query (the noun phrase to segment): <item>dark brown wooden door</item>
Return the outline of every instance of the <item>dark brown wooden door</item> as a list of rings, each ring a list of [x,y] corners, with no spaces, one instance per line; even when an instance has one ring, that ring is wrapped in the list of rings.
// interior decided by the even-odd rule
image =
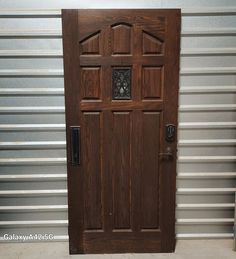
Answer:
[[[179,62],[180,10],[62,10],[63,30],[64,62],[66,111],[69,221],[69,235],[70,253],[112,253],[135,252],[173,252],[175,247],[175,204],[176,182],[176,138]],[[76,139],[72,140],[73,126],[80,126],[80,131],[73,134]],[[80,164],[75,163],[80,155]]]

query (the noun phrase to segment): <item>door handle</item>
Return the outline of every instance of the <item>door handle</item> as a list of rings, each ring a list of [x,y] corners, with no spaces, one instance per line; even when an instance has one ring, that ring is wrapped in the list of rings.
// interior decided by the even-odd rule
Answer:
[[[80,126],[72,126],[70,127],[71,131],[71,160],[72,166],[80,165],[80,141],[81,143],[80,136]]]
[[[159,153],[159,156],[162,157],[169,159],[172,159],[173,157],[173,153],[171,152],[171,148],[169,147],[167,147],[166,152],[163,152]]]

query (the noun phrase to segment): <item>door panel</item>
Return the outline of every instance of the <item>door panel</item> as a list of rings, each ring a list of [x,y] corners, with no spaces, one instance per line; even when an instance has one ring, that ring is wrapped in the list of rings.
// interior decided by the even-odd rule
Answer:
[[[83,125],[87,125],[86,126],[83,131],[82,135],[82,139],[86,140],[86,145],[83,146],[83,154],[84,152],[82,163],[84,166],[84,172],[86,172],[86,176],[84,179],[84,193],[86,194],[84,197],[84,227],[86,230],[91,229],[102,229],[102,208],[101,185],[101,154],[100,150],[101,146],[101,135],[100,124],[101,116],[99,112],[83,112]]]
[[[70,253],[170,252],[175,250],[175,189],[176,167],[176,130],[172,141],[167,142],[165,124],[177,124],[180,15],[179,10],[63,10],[63,38],[66,112],[68,175],[69,231]],[[71,130],[72,126],[80,126],[81,134],[77,149],[80,153],[80,165],[72,165],[73,155],[72,151]]]
[[[101,98],[100,93],[100,85],[101,71],[100,67],[81,67],[80,75],[81,79],[80,85],[81,87],[81,95],[82,99],[99,99]]]
[[[127,24],[122,24],[122,23],[111,27],[113,28],[112,29],[112,39],[113,49],[112,53],[113,55],[118,54],[131,54],[132,44],[132,26]]]
[[[159,229],[159,180],[159,162],[157,158],[157,154],[159,153],[160,141],[160,114],[157,112],[145,112],[142,114],[143,120],[142,125],[143,131],[142,135],[143,139],[142,148],[142,159],[141,182],[141,202],[142,220],[141,229]]]
[[[162,67],[144,67],[146,66],[142,67],[142,80],[143,78],[142,85],[142,98],[145,99],[150,99],[148,98],[154,99],[161,98],[163,77]]]
[[[147,32],[143,31],[142,33],[143,45],[143,54],[150,55],[157,55],[163,53],[164,49],[164,45],[162,40],[157,37],[154,36]]]
[[[113,140],[111,149],[113,153],[111,158],[112,162],[112,170],[111,172],[112,176],[113,198],[113,211],[111,216],[115,217],[114,218],[114,224],[113,229],[131,229],[130,210],[130,179],[131,159],[130,141],[131,129],[130,112],[113,112],[113,131],[112,136]]]

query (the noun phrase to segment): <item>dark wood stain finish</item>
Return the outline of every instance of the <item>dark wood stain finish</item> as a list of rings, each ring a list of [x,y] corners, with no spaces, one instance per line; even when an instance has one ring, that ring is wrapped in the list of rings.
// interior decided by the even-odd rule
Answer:
[[[165,125],[169,123],[177,125],[179,62],[180,16],[180,10],[175,9],[143,10],[62,10],[65,90],[66,114],[68,189],[69,221],[69,245],[71,254],[82,253],[166,252],[173,252],[175,248],[175,204],[176,182],[176,142],[165,142]],[[131,68],[131,99],[113,99],[112,80],[113,70],[115,68],[124,69]],[[81,126],[81,164],[77,166],[72,166],[70,126]],[[160,156],[169,147],[173,153],[173,158],[169,159]],[[124,80],[121,89],[117,80],[118,89],[124,90],[125,85]]]

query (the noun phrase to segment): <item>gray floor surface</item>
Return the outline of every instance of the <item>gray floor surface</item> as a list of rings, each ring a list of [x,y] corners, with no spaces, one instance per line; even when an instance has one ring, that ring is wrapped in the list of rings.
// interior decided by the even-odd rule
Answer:
[[[76,255],[70,256],[68,253],[68,243],[66,242],[35,243],[0,243],[0,258],[3,259],[66,259],[70,258],[73,259],[118,259],[163,259],[167,258],[174,259],[236,259],[236,252],[232,251],[233,244],[233,240],[178,240],[175,253],[169,254],[120,254],[94,255]]]

